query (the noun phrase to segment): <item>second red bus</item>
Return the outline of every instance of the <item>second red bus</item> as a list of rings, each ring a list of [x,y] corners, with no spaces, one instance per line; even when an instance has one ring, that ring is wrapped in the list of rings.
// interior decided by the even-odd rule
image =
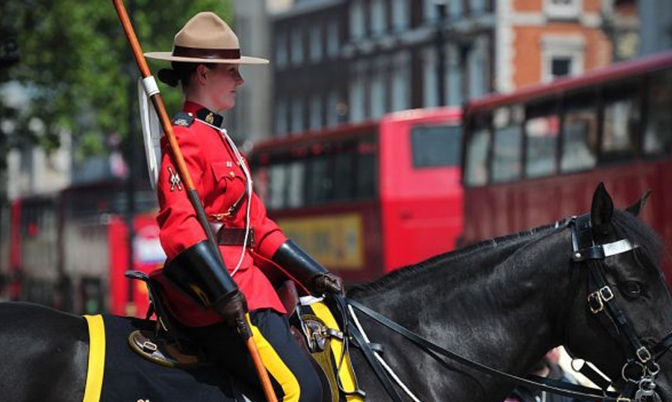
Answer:
[[[288,235],[328,268],[336,270],[350,283],[374,279],[392,270],[453,249],[462,233],[462,187],[460,183],[461,113],[456,107],[426,110],[413,110],[389,114],[378,120],[314,132],[301,133],[256,144],[250,156],[257,192],[264,199],[270,214]]]

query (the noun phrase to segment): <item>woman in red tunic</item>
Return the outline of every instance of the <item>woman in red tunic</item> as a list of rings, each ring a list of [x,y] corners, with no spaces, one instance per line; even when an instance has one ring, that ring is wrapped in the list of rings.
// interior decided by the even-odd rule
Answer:
[[[160,283],[169,312],[187,328],[187,332],[214,357],[236,374],[258,385],[253,363],[236,331],[249,314],[258,347],[279,399],[285,401],[321,401],[322,392],[319,380],[311,364],[289,332],[284,309],[272,284],[255,262],[260,259],[272,261],[313,294],[343,293],[342,279],[330,273],[285,236],[278,226],[268,218],[262,201],[254,194],[248,166],[222,125],[221,113],[235,106],[236,90],[244,82],[239,72],[240,64],[266,64],[268,60],[241,56],[237,37],[225,22],[212,12],[202,12],[193,17],[176,35],[172,52],[146,53],[147,58],[171,61],[171,68],[159,70],[159,79],[172,86],[181,84],[185,99],[184,108],[173,120],[174,133],[219,244],[218,251],[211,247],[178,176],[175,161],[164,138],[162,160],[158,183],[160,239],[168,260],[165,267],[151,275]]]

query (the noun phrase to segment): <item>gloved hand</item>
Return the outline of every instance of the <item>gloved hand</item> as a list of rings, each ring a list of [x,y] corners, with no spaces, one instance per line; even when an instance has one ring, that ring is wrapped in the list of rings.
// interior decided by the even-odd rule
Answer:
[[[332,294],[344,294],[344,289],[343,280],[338,276],[331,273],[323,273],[317,275],[312,281],[312,287],[311,291],[317,294],[329,293]]]
[[[246,313],[249,311],[245,297],[240,290],[236,290],[228,294],[217,300],[214,306],[215,311],[223,317],[226,324],[236,327],[241,330],[247,328]]]

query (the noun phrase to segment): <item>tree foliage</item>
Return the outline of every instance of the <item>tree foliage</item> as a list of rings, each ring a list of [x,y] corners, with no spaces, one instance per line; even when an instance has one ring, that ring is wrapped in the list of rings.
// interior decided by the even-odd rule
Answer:
[[[71,133],[76,153],[83,156],[105,152],[106,137],[113,134],[128,138],[130,120],[137,112],[134,89],[130,86],[140,75],[113,5],[111,1],[45,0],[7,0],[0,2],[0,41],[14,38],[18,46],[20,60],[10,66],[0,65],[0,83],[18,83],[29,96],[30,102],[20,108],[7,103],[5,98],[0,97],[0,135],[5,147],[17,146],[28,141],[39,144],[49,150],[58,147],[59,133],[65,129]],[[193,0],[189,1],[125,0],[143,51],[165,51],[171,49],[174,35],[196,12],[208,10],[213,11],[231,23],[232,16],[232,1],[212,0]],[[169,113],[179,106],[180,92],[160,87]],[[164,65],[151,62],[150,67],[155,74]],[[139,126],[134,124],[130,129],[139,131]]]

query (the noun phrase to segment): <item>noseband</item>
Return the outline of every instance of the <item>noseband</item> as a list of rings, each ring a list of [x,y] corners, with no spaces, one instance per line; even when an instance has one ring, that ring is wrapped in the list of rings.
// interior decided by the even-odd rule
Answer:
[[[590,214],[572,218],[569,224],[571,228],[573,253],[572,260],[577,263],[585,263],[588,269],[588,290],[587,303],[590,310],[600,321],[611,336],[618,340],[626,354],[626,361],[621,371],[622,378],[626,381],[626,385],[618,400],[619,402],[640,401],[654,394],[656,377],[661,370],[657,362],[672,346],[672,331],[650,349],[643,344],[635,331],[633,326],[619,306],[612,290],[607,281],[602,261],[608,257],[632,251],[640,246],[627,239],[623,239],[605,244],[596,244],[592,232]]]

